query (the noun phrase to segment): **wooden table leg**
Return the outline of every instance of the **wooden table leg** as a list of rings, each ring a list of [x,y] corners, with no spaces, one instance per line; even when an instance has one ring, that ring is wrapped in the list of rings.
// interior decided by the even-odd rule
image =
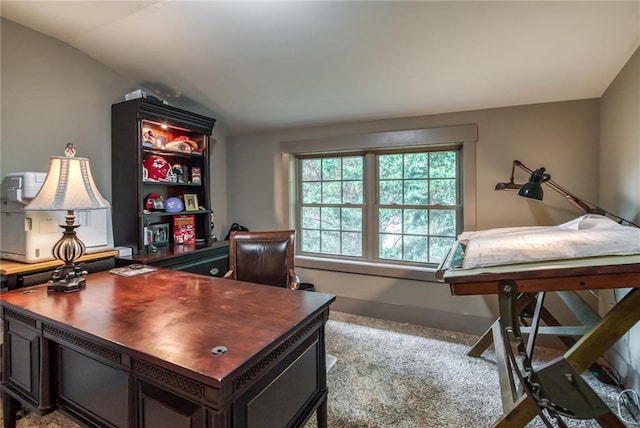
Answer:
[[[577,341],[575,345],[563,355],[578,373],[582,373],[599,357],[631,329],[640,319],[640,289],[634,288],[604,316],[600,322],[590,331]],[[537,415],[537,404],[527,396],[522,396],[516,403],[514,407],[509,413],[505,414],[495,422],[493,426],[506,428],[523,427]]]
[[[487,349],[493,344],[493,330],[495,325],[499,325],[499,318],[492,325],[474,345],[469,351],[467,355],[474,357],[480,357],[484,352]]]
[[[318,408],[316,412],[317,422],[317,427],[320,428],[327,428],[328,420],[328,418],[327,397],[325,395],[325,399],[322,402]]]
[[[18,401],[8,394],[3,392],[1,396],[2,401],[3,421],[4,428],[15,428],[17,419],[17,412],[20,406]]]
[[[510,412],[502,415],[492,426],[495,427],[508,428],[523,427],[527,425],[532,419],[538,415],[537,404],[529,396],[525,394],[518,399]]]
[[[489,348],[493,343],[494,327],[499,325],[499,317],[494,323],[473,346],[468,353],[469,356],[476,357],[480,357],[485,350]],[[527,307],[531,302],[535,300],[536,294],[524,293],[517,298],[517,309],[519,313]]]
[[[640,288],[634,288],[604,316],[600,322],[590,331],[577,341],[575,345],[565,353],[565,357],[579,373],[584,371],[599,357],[610,348],[636,324],[640,319]]]

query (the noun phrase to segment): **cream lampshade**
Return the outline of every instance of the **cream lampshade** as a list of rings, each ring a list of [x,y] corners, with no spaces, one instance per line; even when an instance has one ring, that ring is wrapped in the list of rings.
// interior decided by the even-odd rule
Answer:
[[[82,270],[75,266],[74,262],[85,253],[86,246],[77,236],[75,230],[81,225],[75,224],[74,210],[97,209],[105,209],[110,207],[109,202],[103,198],[96,186],[92,176],[88,158],[75,157],[75,148],[69,142],[65,149],[65,156],[52,156],[45,182],[38,193],[25,209],[31,211],[67,211],[65,218],[65,225],[60,225],[64,230],[62,238],[52,247],[52,253],[55,258],[64,262],[63,266],[55,271],[47,291],[59,291],[70,292],[77,291],[86,284]]]

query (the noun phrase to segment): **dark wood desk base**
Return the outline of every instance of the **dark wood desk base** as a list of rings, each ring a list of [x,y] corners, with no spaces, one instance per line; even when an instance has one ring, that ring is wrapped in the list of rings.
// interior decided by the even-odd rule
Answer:
[[[105,272],[88,276],[88,287],[78,293],[47,295],[44,286],[2,294],[2,309],[5,331],[5,352],[1,389],[5,428],[14,427],[19,404],[42,416],[56,409],[82,424],[90,427],[209,428],[254,427],[301,427],[315,411],[319,427],[327,427],[327,397],[324,328],[334,296],[282,289],[162,269],[136,278],[122,278]],[[211,355],[211,344],[227,344],[228,350],[220,356]]]
[[[220,392],[194,380],[146,361],[121,354],[117,350],[102,346],[63,329],[43,324],[43,336],[23,326],[22,322],[31,320],[11,311],[4,311],[10,326],[9,336],[17,352],[12,350],[13,376],[2,384],[2,403],[5,428],[15,428],[16,414],[21,405],[41,416],[57,409],[80,424],[95,427],[201,428],[216,427],[302,427],[315,409],[318,427],[327,427],[327,392],[316,368],[325,367],[325,355],[320,342],[321,328],[325,322],[324,315],[320,315],[302,327],[301,331],[238,377],[233,385],[238,397],[230,403],[223,402]],[[26,349],[30,356],[23,360],[21,351]],[[52,367],[47,367],[46,360],[55,361]],[[18,367],[24,364],[32,367]],[[41,376],[32,378],[39,372]]]

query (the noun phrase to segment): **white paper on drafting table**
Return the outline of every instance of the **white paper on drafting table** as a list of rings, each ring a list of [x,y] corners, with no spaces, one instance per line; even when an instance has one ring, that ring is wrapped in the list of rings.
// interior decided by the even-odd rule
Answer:
[[[581,258],[598,256],[640,254],[640,229],[630,226],[622,226],[608,217],[588,214],[557,226],[500,228],[474,232],[463,232],[458,239],[466,245],[463,269],[472,268],[541,261]]]

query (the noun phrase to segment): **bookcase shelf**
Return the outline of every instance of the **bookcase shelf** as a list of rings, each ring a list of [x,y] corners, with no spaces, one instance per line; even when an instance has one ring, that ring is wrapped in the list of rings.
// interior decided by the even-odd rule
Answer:
[[[158,224],[169,223],[169,242],[163,241],[162,246],[174,246],[172,225],[176,216],[193,215],[195,231],[194,242],[211,244],[211,220],[209,158],[209,140],[215,123],[215,119],[174,107],[140,98],[112,105],[112,210],[115,246],[130,246],[135,254],[144,254],[154,249],[153,234],[148,233],[151,225],[157,231]],[[195,198],[197,210],[174,212],[156,210],[148,211],[147,200],[166,201],[171,198],[179,198],[187,207],[187,198]]]
[[[177,212],[155,211],[145,212],[139,213],[139,216],[144,218],[147,217],[169,217],[178,215],[197,214],[195,215],[202,214],[211,214],[212,210],[200,210],[196,211],[181,211]]]

